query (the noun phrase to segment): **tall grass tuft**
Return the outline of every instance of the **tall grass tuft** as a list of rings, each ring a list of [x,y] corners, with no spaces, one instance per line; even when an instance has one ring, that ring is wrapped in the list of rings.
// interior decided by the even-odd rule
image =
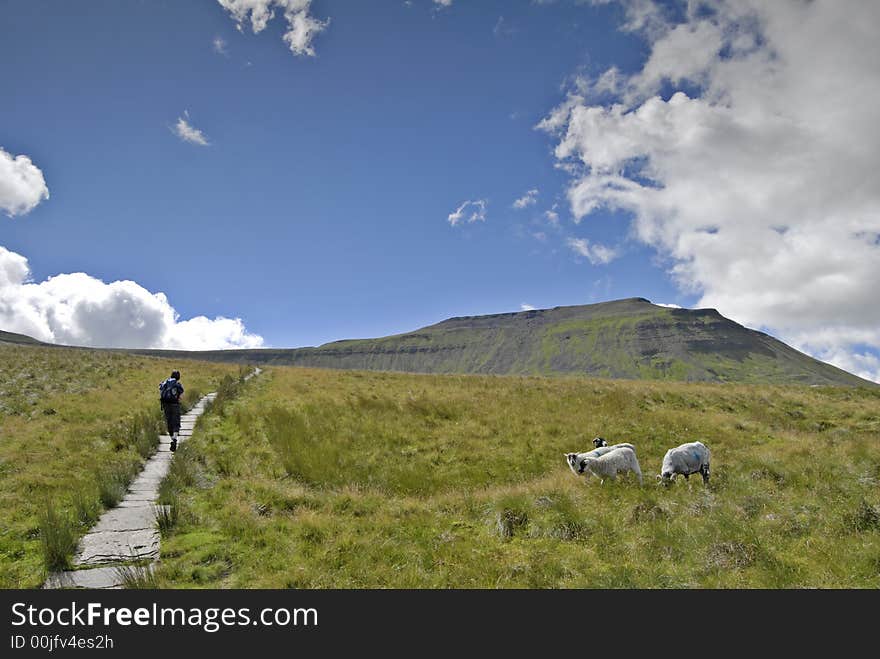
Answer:
[[[77,543],[71,522],[64,516],[58,512],[52,504],[48,503],[40,518],[40,535],[45,565],[48,571],[69,569],[70,565],[70,560],[76,549]]]
[[[114,507],[124,498],[129,484],[138,470],[138,465],[131,463],[126,464],[115,464],[98,470],[95,476],[101,503],[108,508]]]
[[[188,444],[182,446],[177,452],[167,474],[160,484],[158,492],[159,496],[159,504],[171,506],[179,503],[178,494],[185,488],[195,485],[198,480],[198,467],[192,448]]]
[[[76,490],[72,496],[72,502],[74,517],[75,521],[82,527],[90,527],[98,520],[100,513],[100,505],[96,493],[90,489],[82,487]]]
[[[160,533],[163,538],[168,536],[177,524],[180,516],[180,500],[176,493],[167,497],[168,502],[154,507],[157,527]]]
[[[126,420],[125,434],[128,444],[134,446],[139,455],[145,459],[151,456],[158,446],[159,440],[161,418],[158,411],[149,412],[143,411],[132,416]]]
[[[187,388],[181,398],[181,407],[183,412],[187,412],[193,408],[197,402],[201,399],[203,395],[200,389],[196,388]]]
[[[158,581],[153,569],[150,565],[127,565],[117,567],[116,571],[122,583],[123,588],[130,589],[154,589],[158,588]]]
[[[238,396],[244,381],[242,376],[236,378],[228,374],[223,376],[217,388],[217,395],[211,405],[211,409],[212,413],[222,416],[227,404]]]
[[[847,515],[847,522],[849,527],[858,532],[863,532],[880,529],[880,509],[872,505],[863,498],[854,512]]]
[[[524,497],[513,495],[503,497],[498,501],[495,518],[495,532],[501,538],[506,540],[525,530],[529,523],[530,516],[528,503]]]

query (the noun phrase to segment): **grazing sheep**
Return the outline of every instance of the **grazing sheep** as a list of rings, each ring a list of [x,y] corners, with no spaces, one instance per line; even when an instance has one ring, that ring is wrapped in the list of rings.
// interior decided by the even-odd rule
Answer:
[[[564,454],[568,465],[572,471],[576,476],[584,474],[584,469],[581,463],[585,458],[596,458],[620,448],[627,448],[635,451],[635,447],[632,444],[626,443],[619,444],[608,446],[607,445],[599,447],[591,451],[578,453],[568,453]]]
[[[617,473],[631,471],[635,473],[641,485],[642,482],[642,473],[634,450],[626,447],[616,447],[615,449],[599,457],[588,457],[582,459],[579,466],[584,472],[599,477],[602,483],[606,477],[616,481]]]
[[[704,483],[709,482],[710,453],[708,448],[700,441],[683,444],[667,451],[664,457],[660,475],[656,476],[662,483],[670,483],[680,473],[687,480],[692,473],[701,473]]]

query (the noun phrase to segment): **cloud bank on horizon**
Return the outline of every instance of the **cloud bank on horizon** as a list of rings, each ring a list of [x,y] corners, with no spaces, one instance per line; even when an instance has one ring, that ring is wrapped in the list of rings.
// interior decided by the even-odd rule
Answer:
[[[0,246],[0,329],[28,335],[44,342],[95,347],[148,348],[196,350],[261,347],[263,338],[247,331],[241,319],[220,317],[212,319],[201,316],[182,321],[164,293],[151,293],[134,281],[116,281],[109,284],[82,272],[56,275],[38,283],[32,282],[27,257]],[[0,149],[0,207],[11,216],[28,212],[50,195],[42,172],[26,155],[13,156]]]
[[[109,284],[83,273],[60,274],[39,283],[29,282],[30,270],[26,257],[0,246],[0,326],[5,330],[25,334],[45,342],[94,347],[143,348],[198,350],[236,348],[255,348],[263,345],[262,337],[247,331],[241,319],[196,317],[182,321],[163,292],[152,294],[134,281],[116,281]]]
[[[593,0],[593,5],[618,1],[626,11],[624,29],[642,34],[651,51],[640,70],[627,76],[614,67],[593,78],[579,76],[566,97],[538,126],[557,138],[555,157],[572,174],[566,195],[576,222],[603,208],[631,213],[635,238],[649,245],[671,263],[670,273],[681,290],[700,295],[699,306],[712,307],[746,325],[768,329],[801,349],[862,376],[880,381],[880,360],[866,348],[880,349],[880,306],[875,301],[880,278],[880,144],[876,110],[880,103],[880,38],[864,26],[880,24],[880,3],[866,1],[841,3],[822,1],[707,0],[682,4],[684,19],[674,20],[665,6],[646,0]]]

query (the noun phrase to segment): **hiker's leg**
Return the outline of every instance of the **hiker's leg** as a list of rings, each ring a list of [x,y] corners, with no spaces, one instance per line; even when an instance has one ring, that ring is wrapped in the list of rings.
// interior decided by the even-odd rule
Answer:
[[[174,430],[174,426],[173,413],[171,407],[171,405],[163,402],[162,407],[166,423],[167,430],[169,435],[173,435]]]
[[[181,411],[179,403],[175,403],[171,405],[173,412],[173,427],[172,434],[179,433],[181,424]]]

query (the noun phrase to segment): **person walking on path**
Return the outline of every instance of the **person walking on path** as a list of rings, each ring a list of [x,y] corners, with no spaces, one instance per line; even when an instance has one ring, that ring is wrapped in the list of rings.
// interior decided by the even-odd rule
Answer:
[[[180,399],[184,391],[184,389],[180,382],[180,372],[176,370],[171,373],[171,376],[159,385],[161,406],[165,417],[168,433],[171,437],[170,451],[176,451],[181,422]]]

